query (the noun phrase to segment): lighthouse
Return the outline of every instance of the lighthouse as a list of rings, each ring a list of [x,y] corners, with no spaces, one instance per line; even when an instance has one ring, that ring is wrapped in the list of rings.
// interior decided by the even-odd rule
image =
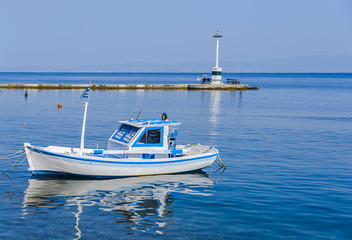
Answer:
[[[221,69],[218,65],[219,47],[219,38],[223,37],[221,36],[223,35],[219,35],[219,31],[217,31],[216,35],[213,35],[214,38],[216,38],[216,63],[215,67],[212,68],[212,73],[211,84],[222,84],[221,80],[222,76],[222,67]]]

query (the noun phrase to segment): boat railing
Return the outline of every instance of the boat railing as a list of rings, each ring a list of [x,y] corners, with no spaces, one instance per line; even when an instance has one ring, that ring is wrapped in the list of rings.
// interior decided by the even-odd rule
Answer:
[[[94,150],[93,153],[96,154],[113,155],[117,155],[122,154],[120,155],[131,154],[171,154],[172,152],[172,150],[110,150],[98,151]]]
[[[189,145],[183,146],[183,148],[172,149],[148,150],[103,150],[97,149],[92,152],[93,154],[110,155],[121,155],[125,156],[129,154],[171,154],[175,156],[178,155],[191,155],[200,154],[208,151],[212,149],[213,147],[206,146],[199,144],[192,144],[194,145]]]

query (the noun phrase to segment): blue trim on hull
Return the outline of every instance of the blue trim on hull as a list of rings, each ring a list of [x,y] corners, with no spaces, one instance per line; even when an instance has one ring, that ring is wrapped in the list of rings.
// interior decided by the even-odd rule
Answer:
[[[71,159],[76,160],[91,162],[107,163],[116,164],[159,164],[178,163],[188,161],[192,161],[205,158],[213,157],[218,155],[218,153],[206,156],[177,160],[171,161],[167,161],[143,162],[130,162],[112,161],[108,161],[92,159],[82,158],[70,156],[54,153],[39,149],[28,146],[26,147],[30,149],[31,149],[35,152],[42,153],[49,155],[67,158]]]
[[[61,175],[59,176],[72,175],[64,172],[49,171],[43,170],[35,170],[30,172],[34,175]]]
[[[37,178],[48,178],[52,177],[61,178],[69,178],[88,179],[94,179],[99,178],[103,179],[122,178],[135,177],[133,176],[116,176],[96,175],[89,175],[75,174],[63,172],[50,171],[42,170],[37,170],[35,171],[31,171],[32,175],[32,177]]]
[[[198,170],[193,170],[181,172],[173,173],[154,174],[140,175],[120,176],[116,176],[96,175],[89,175],[75,174],[62,172],[50,171],[43,170],[31,171],[32,175],[32,178],[39,178],[37,179],[46,178],[70,178],[93,179],[99,178],[103,179],[124,178],[134,177],[141,176],[146,176],[167,175],[173,175],[189,173],[195,173],[199,172],[204,173],[202,169],[196,169]]]

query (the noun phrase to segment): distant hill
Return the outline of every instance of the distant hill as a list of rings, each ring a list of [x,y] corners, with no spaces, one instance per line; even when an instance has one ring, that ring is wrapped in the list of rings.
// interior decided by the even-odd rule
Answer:
[[[222,67],[224,72],[300,72],[352,72],[352,56],[333,56],[321,55],[319,56],[308,56],[292,58],[257,61],[243,61],[239,60],[233,61],[220,61],[219,65]],[[95,64],[82,66],[68,67],[33,66],[11,67],[0,66],[0,72],[201,72],[210,72],[214,64],[214,61],[197,61],[169,62],[158,63],[154,62],[128,62],[116,64],[103,65]]]

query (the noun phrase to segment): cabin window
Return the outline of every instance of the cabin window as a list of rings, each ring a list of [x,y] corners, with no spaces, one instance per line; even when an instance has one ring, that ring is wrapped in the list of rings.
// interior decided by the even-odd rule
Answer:
[[[178,126],[170,126],[169,129],[169,137],[172,138],[176,138],[178,134]]]
[[[138,131],[140,129],[136,127],[130,125],[122,124],[116,133],[112,138],[118,140],[128,143],[134,136]]]
[[[145,131],[145,132],[141,138],[139,139],[138,144],[160,144],[161,142],[161,129],[152,129]]]

